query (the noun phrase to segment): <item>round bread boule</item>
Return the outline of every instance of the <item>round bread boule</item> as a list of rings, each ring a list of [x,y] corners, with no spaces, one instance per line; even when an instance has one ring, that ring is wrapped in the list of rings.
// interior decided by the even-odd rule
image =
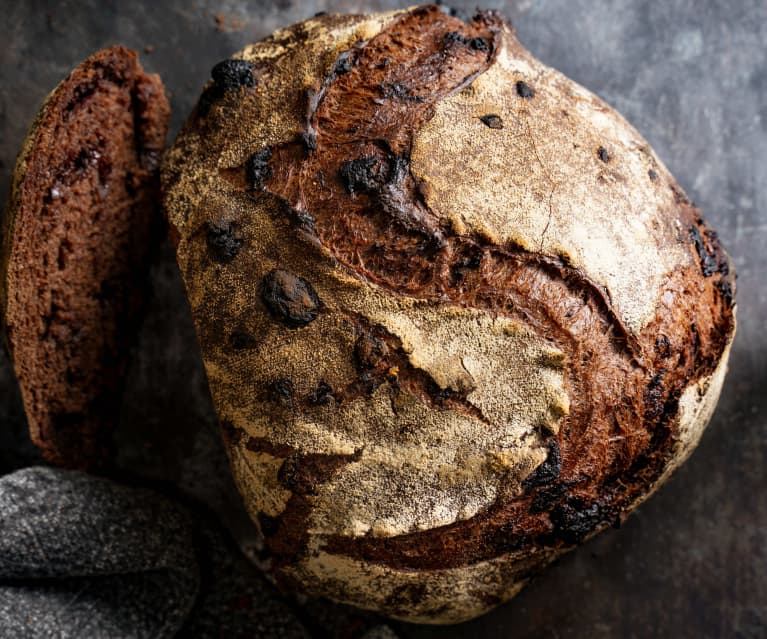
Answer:
[[[713,232],[639,133],[601,100],[530,56],[496,12],[482,12],[466,23],[432,6],[384,14],[315,17],[248,47],[214,69],[213,79],[163,163],[164,200],[236,482],[270,552],[272,573],[285,586],[417,622],[448,623],[472,618],[515,595],[534,572],[591,535],[622,520],[688,456],[715,408],[735,327],[733,268]]]

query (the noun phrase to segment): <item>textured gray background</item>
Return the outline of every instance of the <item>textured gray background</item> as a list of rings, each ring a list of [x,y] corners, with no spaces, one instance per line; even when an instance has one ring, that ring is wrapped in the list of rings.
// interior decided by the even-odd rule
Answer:
[[[639,509],[621,530],[609,531],[561,561],[533,583],[515,601],[472,623],[447,629],[397,625],[403,637],[551,637],[560,638],[733,637],[752,639],[767,637],[767,338],[764,331],[767,301],[767,105],[767,3],[763,0],[703,1],[511,0],[483,5],[502,9],[515,23],[520,39],[544,62],[559,69],[613,104],[643,133],[720,234],[737,265],[739,329],[719,409],[693,458],[660,493]],[[43,97],[73,66],[100,47],[119,42],[140,50],[145,67],[161,74],[172,97],[173,135],[192,105],[213,64],[250,41],[320,10],[355,11],[406,7],[402,2],[203,1],[51,2],[3,0],[0,7],[0,198],[6,198],[14,159],[29,124]],[[171,480],[215,507],[244,545],[252,544],[252,532],[228,476],[187,307],[168,247],[154,273],[155,294],[130,376],[120,435],[122,465],[144,475]],[[36,456],[27,439],[18,392],[6,359],[0,354],[0,473],[33,462]],[[454,2],[472,11],[474,3]]]

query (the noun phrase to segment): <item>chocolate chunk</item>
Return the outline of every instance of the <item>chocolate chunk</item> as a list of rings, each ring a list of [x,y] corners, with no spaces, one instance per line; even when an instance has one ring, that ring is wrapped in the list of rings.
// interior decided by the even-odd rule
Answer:
[[[200,116],[205,117],[212,106],[223,97],[225,93],[243,87],[253,88],[256,82],[253,72],[254,67],[251,62],[244,60],[228,59],[217,64],[212,68],[211,73],[214,83],[204,90],[198,102],[197,112]]]
[[[663,379],[666,372],[665,368],[661,370],[651,378],[644,392],[643,398],[645,405],[645,419],[656,421],[660,419],[665,408]]]
[[[517,81],[515,86],[518,96],[524,99],[530,99],[534,97],[535,93],[534,89],[524,81]]]
[[[254,87],[256,83],[253,73],[253,64],[249,61],[238,59],[227,59],[215,65],[211,71],[211,75],[216,85],[225,91],[232,90],[242,87]]]
[[[384,82],[380,84],[380,89],[384,97],[388,99],[398,99],[407,102],[422,102],[426,99],[422,96],[412,94],[410,89],[402,83],[398,82]]]
[[[316,318],[319,310],[319,298],[310,283],[305,279],[283,269],[273,269],[263,279],[261,285],[261,298],[273,317],[288,327],[294,329],[302,327],[308,324]]]
[[[492,129],[503,129],[503,122],[501,117],[495,114],[489,114],[480,117],[480,120],[487,126]]]
[[[530,512],[534,514],[551,511],[556,505],[567,490],[567,485],[562,483],[555,483],[539,490],[531,503]]]
[[[546,460],[529,476],[523,481],[523,486],[528,487],[543,485],[554,481],[559,477],[561,469],[561,453],[559,445],[556,440],[552,440],[548,446],[549,451]]]
[[[550,518],[555,527],[555,534],[566,543],[574,545],[580,543],[604,521],[605,517],[597,503],[586,505],[579,499],[575,498],[556,508],[552,512]]]
[[[370,369],[374,369],[384,363],[389,353],[389,349],[385,342],[367,333],[363,333],[356,341],[354,354],[358,367],[363,370]]]
[[[367,192],[375,190],[380,184],[381,180],[376,170],[378,163],[377,159],[372,156],[365,156],[342,163],[339,170],[339,175],[348,193],[353,194],[356,192]]]
[[[610,161],[611,157],[608,152],[604,147],[600,146],[597,151],[597,155],[600,160],[605,163],[607,163]]]
[[[724,280],[720,280],[715,283],[716,288],[720,291],[727,305],[728,306],[732,306],[734,297],[732,286],[728,281]]]
[[[467,40],[463,35],[456,31],[450,31],[445,34],[444,39],[447,43],[451,43],[466,44]]]
[[[490,50],[490,46],[486,38],[480,37],[476,37],[469,39],[456,31],[450,31],[445,34],[444,39],[448,44],[455,43],[463,45],[468,45],[470,49],[477,51],[481,51],[485,52]]]
[[[340,54],[336,61],[332,72],[336,75],[341,75],[350,72],[352,68],[352,63],[350,57],[350,53],[351,52],[347,51],[341,54]]]
[[[652,169],[648,169],[648,176],[650,180],[655,181],[658,179],[658,175],[656,171]]]
[[[231,262],[237,255],[242,247],[243,239],[238,227],[236,224],[231,222],[227,223],[219,224],[208,222],[207,226],[206,241],[208,252],[212,260],[219,263],[224,264]]]
[[[295,391],[293,383],[290,379],[284,378],[278,378],[269,385],[269,395],[272,400],[286,407],[292,407],[293,403],[293,398]]]
[[[719,270],[719,266],[714,256],[708,252],[705,242],[697,226],[694,225],[689,228],[690,235],[700,260],[701,271],[704,277],[709,277]]]
[[[435,381],[430,379],[426,385],[426,390],[436,405],[441,407],[445,405],[445,402],[452,398],[454,391],[449,388],[441,388]]]
[[[246,177],[249,184],[255,189],[263,188],[263,181],[272,175],[270,164],[271,155],[271,149],[268,147],[265,148],[253,154],[246,162]]]

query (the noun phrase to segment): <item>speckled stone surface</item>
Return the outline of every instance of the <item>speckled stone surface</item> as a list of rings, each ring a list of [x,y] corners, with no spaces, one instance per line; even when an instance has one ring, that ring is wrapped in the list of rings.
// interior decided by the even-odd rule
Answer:
[[[639,129],[720,234],[738,269],[738,332],[719,408],[693,457],[657,495],[639,509],[620,530],[606,532],[547,571],[512,602],[471,623],[448,629],[395,624],[399,636],[556,638],[736,637],[750,639],[767,636],[767,439],[767,286],[762,282],[767,265],[767,12],[764,0],[655,2],[630,0],[511,0],[483,5],[501,9],[514,21],[521,41],[544,63],[555,67],[614,105]],[[382,10],[406,6],[408,2],[186,1],[84,2],[4,2],[0,31],[0,197],[6,198],[15,154],[42,99],[73,66],[100,47],[120,42],[140,51],[144,68],[161,74],[170,92],[173,134],[189,112],[212,65],[249,42],[317,11]],[[188,310],[170,248],[166,248],[153,274],[155,293],[130,374],[120,433],[121,465],[145,476],[169,480],[211,505],[246,548],[254,543],[253,533],[232,484],[219,438]],[[0,355],[0,473],[29,464],[37,458],[27,439],[19,395],[6,358]],[[310,604],[315,617],[333,616],[325,603]],[[475,2],[456,2],[452,5],[471,11]]]

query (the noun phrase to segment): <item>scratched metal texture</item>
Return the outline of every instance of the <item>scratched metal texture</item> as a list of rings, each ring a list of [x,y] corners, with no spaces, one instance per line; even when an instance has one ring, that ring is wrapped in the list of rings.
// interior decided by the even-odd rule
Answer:
[[[658,494],[639,509],[620,530],[610,530],[558,562],[512,602],[473,622],[445,629],[394,624],[401,637],[628,638],[767,637],[767,288],[767,7],[765,0],[667,0],[511,0],[484,4],[501,10],[513,20],[520,38],[536,56],[598,94],[622,112],[650,142],[720,235],[738,267],[738,334],[719,407],[695,455]],[[246,1],[163,0],[52,2],[0,1],[0,197],[5,202],[15,157],[32,117],[46,94],[77,63],[101,47],[121,42],[140,51],[144,67],[161,74],[171,96],[173,135],[191,108],[212,64],[251,41],[318,11],[368,11],[408,6],[400,2]],[[167,246],[153,274],[154,296],[130,373],[119,435],[121,466],[147,477],[170,481],[212,505],[246,549],[255,539],[228,472],[181,283]],[[27,437],[19,395],[7,358],[0,354],[0,473],[37,461]],[[331,606],[319,602],[313,609],[316,617],[336,615]],[[472,11],[474,2],[454,2],[454,6]],[[329,637],[337,632],[327,623],[321,633]]]

